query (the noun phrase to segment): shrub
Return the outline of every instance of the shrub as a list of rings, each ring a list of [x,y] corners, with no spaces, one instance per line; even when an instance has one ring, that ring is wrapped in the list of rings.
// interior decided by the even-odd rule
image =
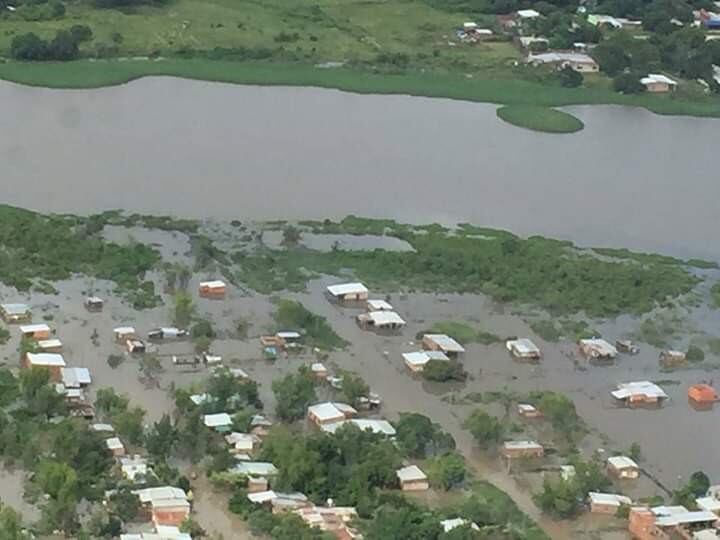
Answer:
[[[442,360],[430,360],[425,366],[422,372],[423,376],[426,380],[438,382],[457,381],[465,381],[468,376],[461,363],[453,360],[448,361]]]
[[[70,29],[71,34],[78,43],[79,43],[91,40],[93,36],[93,33],[90,27],[86,25],[73,25]]]
[[[687,360],[691,362],[702,362],[705,358],[705,354],[703,350],[699,347],[695,345],[691,345],[688,349],[686,355]]]

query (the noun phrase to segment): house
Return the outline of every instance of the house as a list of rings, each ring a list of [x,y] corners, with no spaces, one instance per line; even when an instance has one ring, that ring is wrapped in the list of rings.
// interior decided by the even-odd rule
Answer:
[[[148,474],[149,469],[147,459],[138,455],[132,455],[134,456],[123,457],[119,457],[118,460],[123,477],[133,482],[140,482],[145,480]]]
[[[51,334],[51,329],[47,324],[41,323],[42,324],[20,325],[20,331],[23,337],[26,338],[36,340],[45,340],[50,338]]]
[[[539,418],[543,416],[541,411],[540,411],[534,406],[530,404],[522,403],[517,405],[517,410],[519,415],[525,418]]]
[[[372,311],[374,312],[364,313],[357,316],[357,320],[361,327],[368,329],[387,330],[396,330],[405,326],[406,322],[394,311]]]
[[[332,298],[339,302],[367,301],[369,294],[368,289],[361,283],[346,283],[342,284],[332,285],[327,287],[327,291]]]
[[[309,420],[319,426],[343,421],[356,415],[357,411],[351,406],[343,403],[335,402],[326,402],[318,404],[309,407],[307,416]]]
[[[720,539],[720,532],[716,529],[704,529],[693,533],[692,540],[716,540]]]
[[[247,497],[249,501],[255,504],[266,505],[271,507],[273,514],[306,507],[311,505],[307,497],[302,493],[297,492],[291,493],[276,492],[271,490],[249,493]]]
[[[523,36],[518,38],[520,44],[523,49],[542,50],[547,50],[549,44],[549,40],[543,37],[527,36]]]
[[[210,281],[206,281],[200,282],[199,287],[199,295],[204,298],[222,298],[225,296],[227,287],[223,281],[219,280],[212,280]]]
[[[125,448],[121,440],[117,437],[113,437],[105,440],[105,444],[107,448],[112,454],[115,457],[120,457],[125,455]]]
[[[479,526],[475,523],[465,519],[461,518],[455,518],[451,519],[447,519],[440,522],[443,532],[448,533],[456,528],[469,525],[472,530],[476,531],[480,531]]]
[[[393,311],[393,306],[385,300],[377,299],[369,299],[366,304],[368,312],[385,311]]]
[[[188,336],[188,331],[183,329],[179,329],[175,327],[163,327],[161,328],[155,329],[148,332],[148,339],[153,340],[180,339]]]
[[[67,388],[80,388],[88,385],[92,383],[90,372],[88,368],[70,367],[72,368],[63,367],[61,370],[61,376],[63,385]]]
[[[42,340],[37,342],[37,347],[40,352],[51,353],[61,353],[63,348],[61,340],[53,338],[53,339]]]
[[[151,519],[156,526],[178,526],[183,523],[190,513],[190,505],[187,495],[182,489],[169,486],[142,489],[134,491],[140,501],[142,508]]]
[[[448,357],[444,352],[437,350],[431,350],[429,351],[421,351],[406,353],[402,354],[406,366],[414,373],[421,373],[424,369],[426,365],[430,360],[445,361],[449,361]]]
[[[109,424],[99,423],[94,423],[89,426],[92,431],[99,432],[106,432],[110,433],[114,432],[114,430],[113,426]]]
[[[649,405],[659,404],[669,396],[657,385],[648,381],[639,381],[637,382],[623,383],[618,385],[617,390],[611,392],[611,395],[617,400],[623,402],[628,406]]]
[[[686,355],[684,352],[673,350],[665,350],[660,353],[659,360],[661,365],[666,368],[670,368],[680,366],[686,363]]]
[[[231,416],[226,413],[218,413],[216,414],[210,414],[204,415],[203,421],[205,426],[215,430],[215,431],[223,433],[228,431],[231,429],[233,421]]]
[[[621,29],[623,25],[621,21],[614,17],[608,15],[594,14],[590,14],[587,18],[587,22],[593,26],[602,27],[606,27],[614,29]]]
[[[353,425],[362,431],[370,431],[377,434],[382,434],[392,438],[396,435],[396,431],[392,425],[386,420],[368,419],[352,419],[350,420],[340,421],[328,424],[324,424],[320,426],[323,431],[333,434],[341,427],[347,424]]]
[[[429,489],[429,482],[427,476],[420,468],[415,465],[410,465],[397,470],[396,474],[402,491],[424,491]]]
[[[88,296],[84,301],[84,305],[87,310],[91,312],[99,312],[103,310],[104,304],[104,300],[96,296]]]
[[[506,347],[511,354],[516,358],[531,361],[540,360],[542,356],[540,349],[529,339],[525,338],[510,340],[506,341]]]
[[[134,327],[126,326],[121,327],[116,327],[113,331],[115,340],[119,342],[124,342],[136,338],[136,332]]]
[[[120,540],[193,540],[189,533],[182,533],[178,527],[168,526],[157,526],[154,532],[126,533],[120,535]]]
[[[456,357],[465,352],[465,348],[452,338],[444,334],[425,334],[422,339],[422,344],[424,349],[432,351],[441,351],[450,357]]]
[[[87,403],[85,397],[83,390],[79,388],[69,388],[61,383],[56,383],[55,388],[56,392],[64,397],[69,407],[77,406],[81,406]]]
[[[525,9],[516,11],[516,18],[523,20],[528,20],[540,17],[541,14],[537,11],[532,9]]]
[[[720,500],[714,497],[707,496],[705,497],[700,497],[695,500],[697,506],[699,510],[711,512],[720,517]]]
[[[32,317],[30,309],[27,305],[18,303],[9,303],[5,304],[0,304],[0,315],[6,323],[11,323],[30,322]]]
[[[357,510],[352,507],[337,507],[331,505],[327,507],[311,506],[293,511],[294,513],[302,519],[304,523],[313,528],[331,533],[339,540],[357,540],[362,539],[362,535],[349,525],[358,518]]]
[[[620,352],[626,353],[634,355],[639,353],[639,347],[630,340],[617,340],[615,344],[617,350]]]
[[[327,379],[329,373],[327,368],[322,363],[316,362],[311,365],[311,371],[314,377],[318,379],[323,380]]]
[[[605,340],[600,338],[593,338],[591,339],[581,339],[578,343],[580,353],[588,359],[595,360],[611,360],[615,359],[618,353],[616,348],[611,344]]]
[[[273,426],[272,422],[262,415],[256,414],[251,418],[250,427],[250,433],[257,435],[258,437],[262,438],[268,435],[269,429]]]
[[[697,408],[712,408],[713,404],[719,399],[717,393],[714,388],[707,384],[697,384],[689,387],[688,394],[689,402]]]
[[[640,79],[641,84],[644,86],[647,92],[656,93],[665,93],[675,91],[677,87],[677,82],[667,76],[660,74],[648,74],[647,76]]]
[[[578,72],[585,73],[594,73],[599,71],[599,66],[593,58],[586,54],[575,52],[554,51],[552,52],[545,52],[534,54],[529,54],[526,60],[527,63],[535,66],[546,65],[555,65],[559,69],[569,67]]]
[[[272,463],[266,462],[240,461],[231,470],[232,473],[238,474],[243,476],[259,478],[266,478],[276,476],[280,473]]]
[[[614,456],[607,459],[608,471],[609,473],[619,479],[637,479],[640,474],[640,469],[636,462],[630,458],[625,456]]]
[[[230,452],[234,454],[252,454],[257,448],[261,442],[260,438],[256,435],[249,433],[243,433],[233,432],[225,436],[225,440],[231,447]]]
[[[536,442],[532,441],[506,441],[503,445],[502,454],[506,459],[529,458],[539,458],[544,456],[544,450],[543,446]]]
[[[716,528],[718,517],[710,511],[688,511],[684,506],[660,506],[651,508],[643,507],[637,507],[631,508],[629,516],[629,530],[634,539],[641,540],[656,540],[660,539],[667,540],[676,538],[685,539],[690,539],[698,532],[708,529]]]
[[[23,367],[27,369],[35,367],[46,368],[50,373],[50,379],[54,382],[60,382],[62,379],[62,370],[66,365],[64,358],[61,354],[53,353],[33,353],[29,352],[25,354],[23,362]]]
[[[610,514],[615,515],[622,506],[628,506],[632,505],[632,500],[628,497],[622,495],[596,492],[588,492],[588,498],[591,513]]]

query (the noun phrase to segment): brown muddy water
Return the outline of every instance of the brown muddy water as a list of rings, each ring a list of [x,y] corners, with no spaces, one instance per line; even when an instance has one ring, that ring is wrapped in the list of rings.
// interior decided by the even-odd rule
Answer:
[[[568,108],[587,124],[582,132],[567,136],[543,134],[515,128],[496,119],[494,105],[404,96],[357,95],[326,89],[241,86],[156,77],[113,88],[65,91],[26,87],[0,82],[0,111],[4,128],[0,134],[0,155],[3,159],[2,202],[48,211],[89,213],[112,208],[204,218],[212,216],[229,219],[283,219],[337,217],[351,213],[420,223],[465,221],[509,229],[522,234],[543,234],[577,241],[585,245],[608,245],[718,259],[716,202],[720,195],[713,142],[720,131],[720,120],[659,116],[640,109],[598,106]]]

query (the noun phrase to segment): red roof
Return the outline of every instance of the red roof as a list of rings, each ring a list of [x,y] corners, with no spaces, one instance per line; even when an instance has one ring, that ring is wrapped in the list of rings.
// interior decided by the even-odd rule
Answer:
[[[706,384],[697,384],[690,387],[688,391],[688,396],[695,401],[700,402],[713,402],[718,400],[718,396],[715,390],[710,386]]]

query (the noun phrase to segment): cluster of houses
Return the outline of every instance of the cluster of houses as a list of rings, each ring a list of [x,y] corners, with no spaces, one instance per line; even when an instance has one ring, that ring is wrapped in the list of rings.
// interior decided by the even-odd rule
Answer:
[[[405,364],[412,373],[421,373],[429,361],[448,361],[459,358],[465,351],[465,348],[453,338],[444,334],[424,334],[421,341],[422,350],[402,354]]]
[[[406,321],[398,314],[394,310],[393,306],[386,300],[369,298],[369,291],[364,284],[355,282],[327,286],[327,294],[333,301],[341,305],[362,306],[366,307],[366,312],[357,315],[356,321],[363,328],[378,331],[395,331],[401,329],[406,325]]]

